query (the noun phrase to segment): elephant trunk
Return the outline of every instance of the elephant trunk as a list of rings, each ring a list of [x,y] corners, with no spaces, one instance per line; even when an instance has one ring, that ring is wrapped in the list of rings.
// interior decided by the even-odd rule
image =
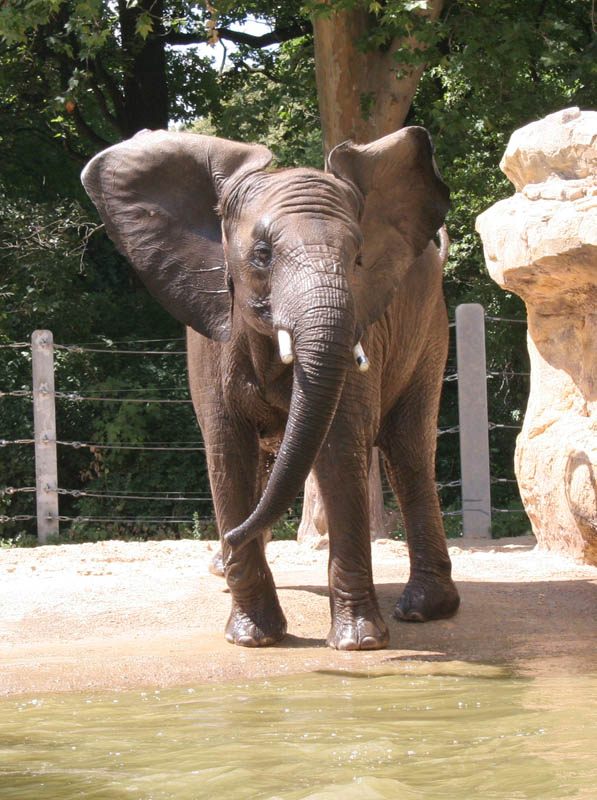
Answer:
[[[354,364],[352,353],[354,342],[355,320],[352,298],[342,272],[338,269],[331,275],[324,272],[325,280],[319,279],[316,288],[312,283],[304,294],[295,293],[292,302],[294,306],[287,318],[296,320],[295,325],[288,325],[280,318],[277,324],[291,330],[294,360],[293,371],[293,386],[287,425],[280,449],[266,488],[255,510],[243,523],[223,536],[226,544],[235,549],[256,538],[285,512],[299,493],[326,437],[334,416],[344,384],[347,369]]]

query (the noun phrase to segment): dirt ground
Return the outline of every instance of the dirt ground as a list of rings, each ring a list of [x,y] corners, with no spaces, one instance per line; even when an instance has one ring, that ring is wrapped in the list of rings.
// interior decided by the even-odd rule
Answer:
[[[211,575],[207,568],[217,543],[188,541],[136,543],[110,542],[0,550],[0,695],[31,694],[54,691],[179,686],[212,681],[237,680],[316,670],[362,670],[402,669],[414,660],[503,664],[525,675],[558,668],[568,672],[597,672],[597,568],[579,565],[560,555],[538,551],[532,537],[450,547],[455,578],[461,594],[461,609],[453,619],[422,624],[400,623],[392,617],[393,607],[409,574],[405,544],[385,539],[373,544],[374,572],[383,614],[391,629],[391,645],[381,652],[339,653],[324,646],[329,624],[326,569],[327,552],[291,542],[273,542],[267,550],[288,622],[289,635],[276,647],[253,650],[229,645],[222,636],[231,601],[223,580]]]

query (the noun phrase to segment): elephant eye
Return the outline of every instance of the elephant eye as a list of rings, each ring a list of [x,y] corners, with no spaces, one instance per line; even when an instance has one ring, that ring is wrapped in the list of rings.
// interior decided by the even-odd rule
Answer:
[[[262,242],[256,245],[253,251],[253,259],[256,265],[261,268],[269,267],[272,255],[271,247],[267,244]]]

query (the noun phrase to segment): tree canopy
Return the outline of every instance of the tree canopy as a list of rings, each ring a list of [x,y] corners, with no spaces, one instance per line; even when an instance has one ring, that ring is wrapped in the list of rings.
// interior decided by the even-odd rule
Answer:
[[[27,341],[33,328],[51,328],[62,342],[181,337],[180,327],[152,301],[97,226],[97,218],[82,191],[78,176],[82,164],[96,151],[143,128],[178,126],[246,141],[261,141],[271,148],[279,165],[304,164],[323,166],[322,126],[328,147],[341,135],[364,139],[388,132],[383,125],[421,124],[431,130],[442,175],[453,190],[448,223],[452,244],[445,285],[449,309],[461,302],[480,301],[492,316],[524,318],[520,300],[502,291],[488,279],[473,221],[478,213],[513,190],[497,167],[509,136],[515,128],[565,106],[595,107],[597,79],[597,40],[591,6],[587,0],[370,0],[325,0],[195,4],[180,0],[13,0],[0,5],[0,343]],[[197,491],[206,481],[201,461],[191,470],[176,458],[164,464],[146,453],[135,463],[130,453],[83,451],[61,455],[61,472],[72,485],[109,487],[125,474],[128,488],[170,485],[173,475],[183,491]],[[119,409],[70,407],[63,412],[66,435],[103,441],[198,437],[190,412],[130,406]],[[103,356],[84,362],[80,355],[64,353],[59,364],[60,381],[69,388],[114,387],[116,374],[126,387],[184,387],[184,368],[174,357],[125,367]],[[524,326],[492,328],[488,343],[489,369],[525,370]],[[502,378],[493,409],[502,421],[519,421],[525,400],[525,386]],[[30,383],[28,357],[13,349],[2,350],[6,387],[26,387]],[[8,439],[23,437],[23,398],[4,398],[1,435]],[[0,468],[13,485],[30,485],[33,467],[28,456],[18,460],[0,447]],[[440,442],[439,471],[442,480],[454,475],[454,447]],[[507,472],[513,437],[495,444],[496,471]],[[29,497],[0,498],[1,509],[23,510]],[[67,509],[100,509],[99,501],[69,499]],[[455,404],[447,389],[444,412],[447,424],[453,422]],[[265,32],[253,32],[249,19],[266,22]],[[216,60],[208,45],[218,41],[225,47]],[[352,69],[350,87],[341,80]],[[457,503],[454,493],[444,503]]]

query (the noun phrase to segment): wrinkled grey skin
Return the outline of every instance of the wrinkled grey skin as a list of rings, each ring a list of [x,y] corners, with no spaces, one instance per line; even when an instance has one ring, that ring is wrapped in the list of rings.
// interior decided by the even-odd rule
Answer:
[[[432,239],[443,223],[449,195],[436,170],[427,131],[411,126],[369,145],[342,144],[330,154],[327,173],[311,169],[267,170],[271,155],[266,148],[191,134],[144,132],[97,155],[84,170],[82,180],[117,247],[126,255],[156,298],[187,327],[189,377],[192,397],[204,439],[232,609],[226,628],[227,640],[243,646],[263,646],[279,641],[287,630],[265,554],[264,536],[295,498],[312,467],[325,503],[330,535],[329,575],[331,620],[327,644],[338,649],[372,649],[387,646],[389,633],[380,613],[372,580],[367,482],[372,445],[380,447],[385,457],[387,474],[400,503],[406,525],[411,564],[411,577],[395,609],[398,619],[420,621],[453,615],[458,606],[434,480],[437,411],[449,332],[441,285],[442,263]],[[281,362],[275,333],[282,328],[291,334],[294,360],[289,366]],[[371,364],[367,373],[357,370],[351,350],[360,339]]]

